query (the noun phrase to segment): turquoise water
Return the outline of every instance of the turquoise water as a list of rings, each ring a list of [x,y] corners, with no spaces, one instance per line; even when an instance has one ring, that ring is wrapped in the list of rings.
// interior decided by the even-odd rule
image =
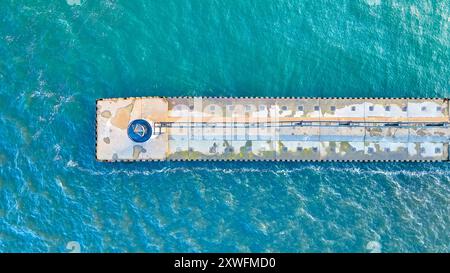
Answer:
[[[123,252],[146,251],[267,252],[370,252],[450,252],[450,168],[448,163],[378,163],[364,164],[338,163],[158,163],[108,164],[96,162],[94,157],[95,99],[103,97],[138,96],[255,96],[450,97],[450,0],[348,0],[344,1],[306,0],[224,0],[46,1],[0,1],[0,252],[65,252],[68,241],[78,241],[82,251]]]

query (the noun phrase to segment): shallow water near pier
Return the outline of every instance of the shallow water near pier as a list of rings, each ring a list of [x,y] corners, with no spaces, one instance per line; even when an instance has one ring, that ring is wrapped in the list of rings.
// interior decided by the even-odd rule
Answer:
[[[287,96],[328,97],[450,97],[450,1],[362,0],[328,1],[285,0],[235,1],[228,0],[102,1],[69,0],[65,1],[2,1],[0,7],[0,252],[67,252],[66,245],[72,241],[79,242],[81,252],[240,252],[450,252],[450,163],[384,163],[176,162],[104,164],[95,161],[95,99],[105,97],[155,96]]]

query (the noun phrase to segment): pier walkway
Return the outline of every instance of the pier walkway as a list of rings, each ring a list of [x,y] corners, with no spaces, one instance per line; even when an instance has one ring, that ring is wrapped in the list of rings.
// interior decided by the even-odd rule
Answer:
[[[449,115],[449,103],[448,99],[392,98],[226,98],[178,97],[174,98],[152,97],[128,98],[102,99],[97,101],[96,156],[99,161],[189,160],[248,160],[311,161],[444,161],[449,159],[449,142],[450,138]]]

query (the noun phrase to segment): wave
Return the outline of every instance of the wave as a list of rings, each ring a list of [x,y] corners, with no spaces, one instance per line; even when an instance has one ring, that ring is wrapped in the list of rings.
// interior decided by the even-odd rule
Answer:
[[[363,167],[332,167],[313,165],[307,165],[300,167],[281,167],[278,165],[268,169],[266,165],[259,167],[242,167],[238,166],[234,167],[200,166],[191,166],[169,167],[156,168],[149,170],[133,169],[129,170],[129,165],[118,170],[115,166],[112,170],[97,169],[90,167],[81,166],[77,161],[70,160],[65,164],[69,168],[75,168],[80,171],[94,175],[114,175],[123,174],[131,177],[141,175],[148,176],[156,174],[191,173],[216,173],[233,175],[246,173],[269,174],[280,176],[288,176],[308,171],[318,174],[325,174],[336,175],[336,173],[347,175],[349,174],[358,176],[365,175],[380,175],[388,177],[394,177],[402,175],[408,177],[420,178],[425,177],[435,176],[450,177],[450,169],[434,168],[426,170],[410,170],[406,169],[396,170],[390,170],[378,168],[375,169]]]
[[[48,118],[45,118],[39,117],[38,121],[43,121],[45,122],[44,126],[41,126],[32,137],[34,141],[35,140],[40,136],[45,129],[45,126],[52,124],[54,120],[60,112],[60,109],[65,105],[74,101],[74,95],[69,95],[71,96],[59,96],[57,102],[53,105],[52,109],[53,110],[49,113]]]

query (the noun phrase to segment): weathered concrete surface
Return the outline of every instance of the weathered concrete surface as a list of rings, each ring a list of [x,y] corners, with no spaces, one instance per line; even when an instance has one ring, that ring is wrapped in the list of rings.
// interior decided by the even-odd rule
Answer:
[[[448,160],[448,146],[450,134],[448,104],[448,99],[384,99],[288,98],[169,98],[149,97],[145,98],[105,99],[97,101],[97,159],[104,161],[163,160],[340,160],[349,161],[398,160],[405,161],[430,160]],[[150,140],[144,143],[135,143],[127,137],[127,129],[130,122],[136,119],[145,119],[150,123],[154,131]]]
[[[96,148],[97,159],[106,161],[127,160],[150,160],[165,159],[168,142],[168,135],[164,133],[157,135],[153,135],[151,139],[144,143],[135,143],[128,138],[127,131],[128,125],[132,120],[139,119],[146,119],[153,126],[154,121],[161,120],[167,118],[167,100],[160,98],[133,98],[131,99],[121,99],[101,100],[97,101],[97,135]]]

